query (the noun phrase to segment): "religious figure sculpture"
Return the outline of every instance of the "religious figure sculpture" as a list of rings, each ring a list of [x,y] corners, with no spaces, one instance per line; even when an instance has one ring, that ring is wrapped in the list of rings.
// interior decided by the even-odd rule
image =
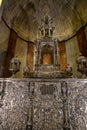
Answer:
[[[83,78],[87,77],[87,58],[81,54],[80,54],[76,62],[77,64],[77,70],[82,74],[82,78]]]
[[[71,64],[67,64],[66,70],[66,74],[69,78],[73,75],[72,68],[70,65]]]
[[[30,70],[28,66],[27,65],[23,68],[23,72],[24,78],[27,78],[29,75]]]
[[[14,56],[16,57],[13,57],[10,63],[10,68],[9,69],[12,73],[12,78],[15,78],[16,77],[16,73],[20,70],[20,65],[21,63],[19,59],[18,60],[18,56]]]
[[[64,121],[62,122],[64,122],[63,126],[63,130],[71,130],[70,123],[70,119],[69,115],[70,117],[69,113],[68,100],[68,87],[66,82],[64,80],[61,84],[61,91],[63,104],[63,111]]]

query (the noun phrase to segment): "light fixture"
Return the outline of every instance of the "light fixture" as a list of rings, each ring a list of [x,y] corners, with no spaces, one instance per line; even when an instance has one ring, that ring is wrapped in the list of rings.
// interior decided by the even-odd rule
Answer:
[[[2,0],[0,0],[0,7],[2,3]]]

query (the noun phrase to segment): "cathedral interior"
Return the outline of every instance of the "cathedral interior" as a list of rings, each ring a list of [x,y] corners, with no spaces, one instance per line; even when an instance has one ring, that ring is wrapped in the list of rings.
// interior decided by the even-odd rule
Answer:
[[[87,130],[87,0],[0,0],[0,130]]]

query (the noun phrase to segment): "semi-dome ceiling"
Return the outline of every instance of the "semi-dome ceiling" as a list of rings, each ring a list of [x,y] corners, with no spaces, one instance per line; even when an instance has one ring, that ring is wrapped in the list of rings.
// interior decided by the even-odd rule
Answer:
[[[61,41],[61,40],[65,40],[69,38],[76,33],[77,30],[82,26],[84,26],[87,22],[87,0],[3,0],[2,6],[3,12],[2,14],[3,18],[9,27],[14,29],[18,34],[20,37],[28,41],[33,41],[37,38],[38,34],[38,28],[40,24],[40,22],[44,15],[48,14],[49,15],[53,18],[53,23],[55,27],[54,37]]]

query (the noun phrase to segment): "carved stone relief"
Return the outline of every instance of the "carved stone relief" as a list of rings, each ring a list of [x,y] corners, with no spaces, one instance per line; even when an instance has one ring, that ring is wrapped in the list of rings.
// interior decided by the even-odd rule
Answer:
[[[0,130],[26,130],[31,128],[33,130],[86,130],[87,128],[87,80],[81,79],[83,80],[75,79],[70,80],[68,79],[64,80],[50,79],[52,80],[46,79],[45,81],[40,79],[6,79],[2,80],[1,78],[0,83]]]
[[[38,130],[42,129],[43,130],[45,129],[46,130],[54,129],[55,130],[59,129],[62,130],[62,123],[63,113],[61,109],[62,105],[61,99],[60,96],[61,95],[60,90],[60,83],[56,84],[57,83],[35,83],[35,91],[34,95],[35,93],[34,100],[34,112],[33,125],[33,129]]]
[[[72,129],[79,130],[86,130],[87,128],[87,89],[86,85],[87,87],[87,82],[79,81],[76,82],[69,85],[72,86],[73,86],[70,91],[69,102],[70,102],[69,106],[70,110],[70,114],[71,120]]]

